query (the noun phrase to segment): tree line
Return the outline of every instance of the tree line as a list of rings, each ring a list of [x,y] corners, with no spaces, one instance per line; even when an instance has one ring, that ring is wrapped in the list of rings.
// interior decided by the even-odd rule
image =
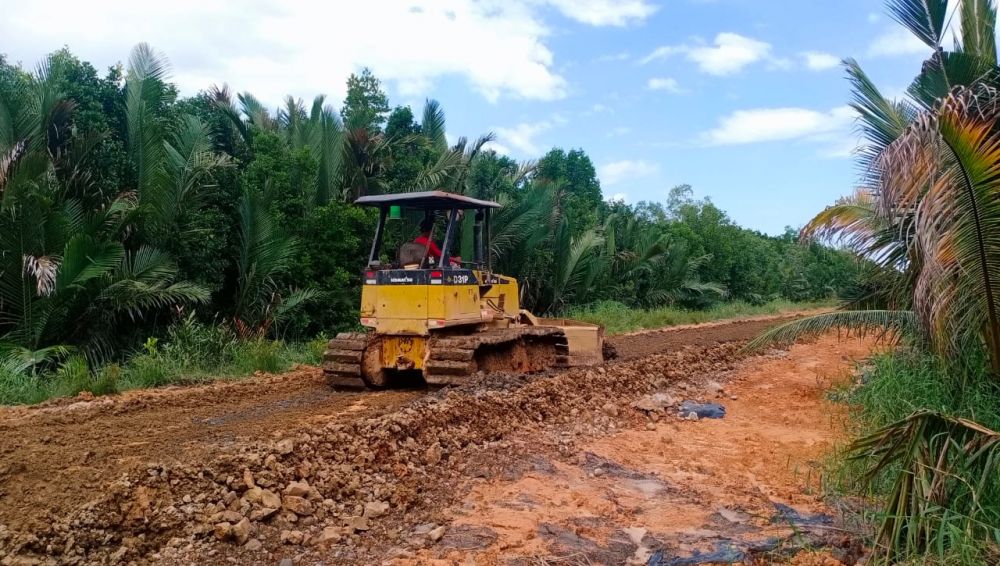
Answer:
[[[489,149],[492,134],[448,142],[444,109],[431,99],[420,109],[391,105],[381,83],[367,68],[347,79],[347,96],[339,110],[321,94],[309,103],[290,97],[274,110],[250,93],[233,93],[225,86],[211,86],[192,96],[182,96],[170,81],[167,58],[141,43],[125,62],[102,73],[64,48],[53,53],[31,71],[0,57],[0,349],[8,369],[30,372],[51,367],[73,352],[85,356],[92,364],[119,359],[187,316],[221,327],[239,339],[304,338],[352,327],[356,322],[360,277],[375,224],[373,213],[350,204],[360,195],[438,189],[499,201],[504,207],[495,215],[491,252],[495,268],[521,280],[524,306],[541,313],[557,313],[578,305],[611,300],[639,308],[673,305],[697,309],[724,300],[817,299],[842,295],[850,291],[859,269],[850,254],[814,242],[801,245],[793,229],[777,238],[739,227],[708,199],[694,200],[690,186],[675,187],[666,203],[605,202],[593,163],[582,149],[553,149],[535,161],[519,162]],[[389,238],[409,239],[404,222]]]

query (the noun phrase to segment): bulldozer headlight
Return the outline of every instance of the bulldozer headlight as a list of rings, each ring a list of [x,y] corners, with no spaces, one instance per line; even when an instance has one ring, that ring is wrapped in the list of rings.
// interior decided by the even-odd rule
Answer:
[[[367,271],[365,275],[365,283],[368,284],[376,284],[376,273],[373,271]]]
[[[373,317],[362,317],[360,320],[362,326],[373,327],[377,326],[377,318]]]
[[[441,284],[442,282],[443,272],[435,270],[436,271],[431,271],[430,276],[430,284]]]

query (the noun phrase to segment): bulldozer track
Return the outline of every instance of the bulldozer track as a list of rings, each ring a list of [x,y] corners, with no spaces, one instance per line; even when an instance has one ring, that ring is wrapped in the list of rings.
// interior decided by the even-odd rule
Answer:
[[[568,361],[568,343],[562,330],[548,327],[518,327],[464,335],[435,337],[430,340],[430,354],[425,366],[425,379],[428,384],[435,385],[457,384],[480,371],[487,373],[497,371],[530,372],[553,368],[565,368]],[[497,359],[506,359],[507,363],[493,361]],[[552,355],[545,355],[547,349]]]
[[[500,371],[517,372],[531,372],[568,367],[569,355],[567,338],[561,329],[549,327],[533,327],[529,326],[485,331],[471,334],[432,336],[429,342],[429,356],[425,363],[424,378],[428,385],[454,385],[481,371],[488,373]],[[334,387],[357,388],[369,385],[363,371],[365,350],[372,342],[372,335],[364,333],[341,333],[329,342],[323,358],[323,367],[329,382]]]
[[[361,368],[363,354],[370,337],[365,333],[341,333],[329,342],[323,357],[323,369],[331,385],[335,387],[360,387],[364,385]]]

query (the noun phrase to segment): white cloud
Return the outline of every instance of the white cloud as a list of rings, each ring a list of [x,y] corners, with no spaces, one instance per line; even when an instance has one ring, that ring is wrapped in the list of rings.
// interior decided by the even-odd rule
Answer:
[[[493,150],[498,154],[506,156],[511,154],[511,150],[506,146],[495,141],[491,141],[483,145],[483,148],[487,150]]]
[[[568,88],[549,45],[550,21],[562,16],[593,26],[622,25],[643,20],[655,9],[645,0],[590,0],[580,3],[561,0],[371,0],[364,2],[312,2],[308,0],[250,0],[241,3],[186,0],[154,3],[129,0],[102,0],[98,10],[93,2],[50,1],[4,2],[0,28],[6,54],[31,67],[47,53],[65,44],[100,70],[126,59],[132,46],[145,41],[169,57],[177,71],[173,79],[185,95],[225,81],[236,91],[249,90],[274,107],[288,94],[308,100],[322,92],[338,107],[348,74],[369,65],[394,95],[415,96],[426,93],[441,77],[461,77],[491,102],[503,97],[549,100],[565,97]],[[377,22],[377,33],[366,23]]]
[[[661,46],[655,49],[646,56],[639,60],[639,64],[647,64],[655,60],[669,57],[677,54],[686,53],[688,49],[688,46],[681,45],[669,46]]]
[[[771,44],[730,32],[723,32],[716,36],[712,45],[699,44],[689,45],[661,46],[639,61],[644,64],[654,60],[668,57],[678,54],[684,54],[686,58],[697,64],[701,71],[713,75],[727,75],[735,73],[756,62],[766,60],[778,68],[786,66],[787,61],[773,57],[771,53]]]
[[[884,57],[908,55],[928,55],[932,49],[926,45],[906,29],[901,27],[894,27],[877,37],[869,46],[868,55],[875,57]]]
[[[607,135],[607,137],[620,137],[625,135],[631,132],[633,130],[629,127],[624,126],[620,126],[612,129]]]
[[[854,112],[850,107],[844,106],[824,112],[803,108],[790,107],[784,108],[766,108],[739,110],[721,118],[717,126],[703,135],[703,141],[709,145],[730,145],[801,139],[828,142],[841,142],[850,135],[850,130],[854,117]]]
[[[619,192],[614,194],[607,199],[605,199],[609,202],[614,203],[626,203],[628,200],[628,194]]]
[[[654,13],[657,7],[644,0],[548,0],[568,17],[583,23],[598,26],[624,26],[631,23],[642,21]]]
[[[801,54],[808,69],[816,71],[821,71],[836,68],[840,63],[840,58],[834,55],[828,53],[813,51],[808,51]]]
[[[658,169],[657,165],[644,160],[622,160],[604,164],[598,168],[598,176],[603,186],[612,186],[627,180],[648,176],[656,172]]]
[[[659,77],[657,78],[650,78],[647,83],[647,87],[651,90],[661,90],[676,94],[682,93],[683,91],[680,87],[678,82],[676,79],[668,77]]]
[[[504,147],[512,148],[524,154],[533,155],[538,155],[543,152],[543,148],[536,139],[539,135],[549,130],[553,127],[553,123],[547,120],[533,123],[520,123],[512,127],[500,127],[494,128],[497,137],[502,143]]]

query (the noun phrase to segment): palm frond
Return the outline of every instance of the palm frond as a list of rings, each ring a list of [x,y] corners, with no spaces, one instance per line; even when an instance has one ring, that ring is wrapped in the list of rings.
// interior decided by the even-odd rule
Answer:
[[[989,65],[995,67],[997,63],[997,48],[995,32],[997,15],[995,3],[991,0],[962,0],[960,7],[961,41],[959,46],[960,50],[982,59]]]
[[[996,67],[987,59],[969,53],[952,51],[954,52],[938,52],[932,58],[925,62],[920,73],[908,88],[907,92],[926,109],[933,109],[940,100],[948,96],[953,89],[966,86],[971,86],[981,83],[996,83],[998,71]]]
[[[919,39],[930,47],[935,49],[939,47],[944,35],[948,4],[947,0],[888,0],[887,5],[890,17],[905,27]]]
[[[293,290],[288,294],[282,297],[280,302],[275,309],[273,315],[274,322],[279,324],[288,320],[294,314],[316,299],[320,297],[321,293],[315,289],[308,288],[306,289],[297,289]]]
[[[877,563],[894,564],[920,555],[931,548],[946,548],[954,541],[948,539],[956,534],[982,540],[991,539],[994,533],[980,501],[985,491],[994,487],[1000,468],[1000,434],[972,421],[929,411],[919,411],[855,441],[850,448],[851,458],[868,463],[861,482],[870,486],[887,472],[892,474],[893,486],[885,505],[885,510],[873,550]]]
[[[169,65],[164,57],[156,53],[146,44],[139,44],[132,51],[126,79],[126,119],[129,156],[135,169],[138,185],[136,189],[142,203],[154,198],[163,181],[164,173],[164,151],[163,144],[164,134],[157,114],[166,101],[166,89],[164,83]]]
[[[432,146],[438,151],[445,151],[447,148],[447,142],[445,134],[445,116],[444,111],[437,100],[429,99],[425,101],[421,126],[421,134],[430,141]]]
[[[767,331],[752,340],[744,347],[744,351],[755,352],[769,347],[789,344],[804,338],[818,336],[835,329],[843,330],[855,335],[862,336],[873,335],[879,338],[894,339],[901,336],[920,337],[919,323],[914,313],[910,311],[861,310],[859,311],[838,311],[810,316],[783,324]]]
[[[996,92],[986,87],[972,89],[957,89],[941,102],[937,110],[924,113],[880,160],[883,171],[883,189],[880,195],[886,209],[913,210],[917,244],[921,252],[921,265],[914,286],[914,307],[921,317],[938,351],[943,353],[958,352],[972,340],[984,340],[995,373],[1000,373],[1000,277],[995,266],[1000,265],[1000,198],[1000,135],[993,133],[992,126],[997,117]]]

